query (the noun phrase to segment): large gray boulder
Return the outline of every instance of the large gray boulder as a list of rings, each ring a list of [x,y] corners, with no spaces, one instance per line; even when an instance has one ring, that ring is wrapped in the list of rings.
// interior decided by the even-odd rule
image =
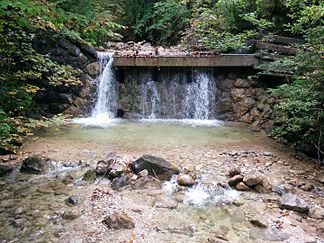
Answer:
[[[295,195],[291,193],[286,193],[282,195],[282,196],[278,201],[277,203],[280,208],[282,209],[286,209],[294,211],[301,213],[306,213],[309,211],[309,207],[307,203],[302,199],[299,198]]]
[[[141,171],[146,169],[150,175],[157,177],[161,180],[169,180],[173,174],[177,174],[180,172],[180,168],[173,164],[167,161],[162,158],[149,155],[144,155],[138,159],[133,163],[132,168],[133,172],[137,174]]]
[[[21,173],[36,174],[43,174],[49,172],[49,171],[54,169],[54,167],[49,158],[37,155],[32,155],[23,160],[20,170]]]

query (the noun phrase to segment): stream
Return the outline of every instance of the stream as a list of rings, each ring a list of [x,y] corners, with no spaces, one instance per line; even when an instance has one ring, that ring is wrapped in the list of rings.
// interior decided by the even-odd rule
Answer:
[[[78,124],[68,124],[41,130],[26,143],[17,157],[17,161],[35,154],[48,157],[55,162],[54,169],[50,173],[39,175],[24,174],[17,172],[1,181],[0,224],[0,242],[167,242],[324,242],[323,225],[322,220],[291,211],[279,209],[276,202],[281,197],[277,193],[284,185],[305,200],[312,207],[324,207],[323,186],[318,179],[323,175],[323,169],[316,167],[314,161],[277,143],[261,132],[252,132],[247,126],[237,123],[223,123],[214,121],[202,124],[192,120],[175,121],[117,120],[104,127],[85,126]],[[104,159],[109,152],[115,152],[126,163],[130,163],[144,154],[158,156],[181,167],[191,168],[196,183],[192,188],[179,187],[173,177],[170,181],[147,180],[143,182],[138,178],[134,178],[131,185],[116,189],[111,188],[111,181],[105,177],[97,177],[96,182],[87,182],[80,180],[86,171],[96,167],[98,161]],[[228,178],[228,169],[234,165],[240,168],[243,174],[251,170],[258,170],[265,174],[273,187],[273,193],[258,193],[254,191],[239,191],[221,186]],[[135,225],[133,229],[109,229],[103,222],[106,216],[115,212],[124,212],[131,218]],[[256,218],[267,226],[261,227],[251,223]],[[304,185],[312,185],[311,190],[305,189]],[[68,200],[73,198],[73,206]]]

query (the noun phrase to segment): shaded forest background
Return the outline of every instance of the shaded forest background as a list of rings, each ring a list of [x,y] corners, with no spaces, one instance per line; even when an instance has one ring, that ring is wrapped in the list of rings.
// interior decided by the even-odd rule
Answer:
[[[59,64],[35,49],[34,43],[39,33],[44,33],[52,39],[57,41],[63,38],[82,43],[105,47],[107,41],[148,41],[155,45],[169,46],[176,45],[185,50],[211,50],[217,52],[253,52],[253,39],[262,34],[264,40],[271,39],[275,34],[304,39],[304,43],[293,46],[299,50],[296,56],[284,57],[277,60],[267,67],[274,72],[278,71],[290,74],[285,84],[269,91],[269,96],[277,98],[273,110],[274,125],[272,135],[286,139],[300,149],[318,157],[319,161],[323,160],[324,151],[324,77],[323,73],[324,29],[324,1],[306,0],[146,0],[47,0],[23,0],[15,1],[1,0],[0,5],[0,137],[0,153],[15,152],[12,148],[22,144],[22,137],[29,133],[36,126],[34,118],[38,120],[43,116],[50,115],[39,112],[35,98],[38,92],[52,86],[74,87],[80,85],[77,72],[71,66]]]

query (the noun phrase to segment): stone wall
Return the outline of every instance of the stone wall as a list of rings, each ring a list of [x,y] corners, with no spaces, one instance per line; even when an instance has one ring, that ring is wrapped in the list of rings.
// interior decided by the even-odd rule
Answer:
[[[83,43],[62,38],[56,37],[45,32],[43,33],[38,33],[32,46],[39,52],[48,56],[52,60],[60,64],[73,66],[72,67],[79,72],[78,77],[81,81],[81,84],[76,86],[51,86],[45,83],[41,86],[46,87],[36,95],[36,101],[40,108],[40,112],[46,115],[62,113],[76,115],[80,115],[88,113],[95,93],[96,88],[94,84],[94,80],[98,72],[96,63],[97,61],[97,54],[94,48]]]
[[[263,96],[266,88],[262,80],[248,78],[256,74],[252,69],[216,68],[207,70],[212,76],[216,87],[213,91],[215,100],[212,112],[214,118],[232,121],[242,121],[248,123],[254,123],[267,107],[262,107],[259,103]],[[147,78],[148,73],[151,73],[150,77],[156,80],[155,84],[158,89],[160,105],[165,106],[168,104],[168,109],[179,109],[180,103],[184,96],[181,92],[185,92],[185,88],[179,89],[179,86],[184,86],[184,79],[191,83],[188,73],[191,73],[193,69],[189,68],[175,69],[177,68],[159,69],[127,68],[118,70],[117,75],[119,80],[118,95],[118,108],[124,112],[126,117],[140,117],[141,109],[141,88],[142,82],[138,79]],[[174,85],[172,82],[177,82],[177,87],[176,96],[170,93],[170,88],[167,86]],[[174,81],[167,80],[168,76],[173,77],[175,72],[181,72],[179,80],[175,79]],[[165,99],[174,100],[177,104],[172,107]],[[176,113],[175,117],[170,118],[183,118]]]

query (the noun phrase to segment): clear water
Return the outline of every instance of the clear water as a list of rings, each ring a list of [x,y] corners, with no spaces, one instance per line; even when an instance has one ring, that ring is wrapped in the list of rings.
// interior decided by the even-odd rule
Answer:
[[[175,147],[191,145],[196,145],[198,146],[233,143],[239,143],[243,141],[249,141],[257,138],[256,133],[251,133],[247,127],[243,125],[232,125],[228,124],[220,125],[223,123],[216,120],[164,120],[135,120],[131,121],[119,119],[110,120],[109,126],[105,127],[95,126],[72,126],[63,127],[58,131],[54,130],[54,132],[48,131],[43,135],[50,136],[58,135],[61,140],[64,139],[76,141],[90,142],[94,142],[98,144],[114,145],[118,146],[131,148],[150,147]]]

